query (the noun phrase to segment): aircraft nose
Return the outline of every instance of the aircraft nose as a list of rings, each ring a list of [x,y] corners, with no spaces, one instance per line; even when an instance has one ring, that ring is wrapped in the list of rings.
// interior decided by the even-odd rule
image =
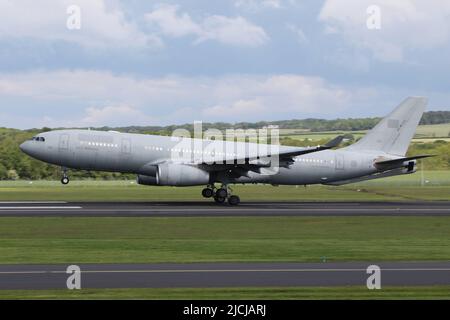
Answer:
[[[30,148],[29,141],[26,141],[19,146],[19,147],[21,151],[27,154],[29,154],[30,150]]]

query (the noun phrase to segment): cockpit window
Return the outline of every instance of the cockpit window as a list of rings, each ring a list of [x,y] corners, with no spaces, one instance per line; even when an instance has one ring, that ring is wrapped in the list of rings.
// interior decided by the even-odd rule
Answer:
[[[45,142],[45,138],[43,137],[34,137],[30,140],[34,141]]]

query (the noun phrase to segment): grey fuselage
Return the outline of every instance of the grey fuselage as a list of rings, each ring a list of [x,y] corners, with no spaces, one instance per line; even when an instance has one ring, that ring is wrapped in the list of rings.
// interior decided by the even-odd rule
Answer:
[[[183,154],[183,159],[196,160],[199,156],[212,157],[203,150],[211,149],[212,144],[219,144],[223,145],[224,141],[202,140],[183,138],[187,146],[178,148],[181,139],[172,137],[87,130],[59,130],[39,134],[43,141],[25,141],[20,148],[29,155],[39,160],[59,166],[73,169],[118,172],[149,176],[155,176],[159,164],[167,162],[173,162],[174,148],[179,153]],[[336,150],[325,150],[295,157],[293,163],[287,167],[269,168],[259,173],[250,171],[244,176],[228,179],[227,183],[267,183],[277,185],[296,185],[319,184],[352,179],[369,175],[378,172],[373,163],[376,158],[388,156],[382,152],[357,152],[346,148]],[[240,146],[257,145],[241,142],[226,142],[228,150],[221,155],[228,160],[244,156],[236,151]],[[279,146],[280,151],[298,150],[298,148],[283,146]],[[224,182],[217,178],[217,182]],[[249,156],[248,152],[245,157]]]

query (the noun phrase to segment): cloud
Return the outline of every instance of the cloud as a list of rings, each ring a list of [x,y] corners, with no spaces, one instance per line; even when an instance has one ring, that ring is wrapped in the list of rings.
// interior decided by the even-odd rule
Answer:
[[[235,0],[234,5],[235,7],[253,11],[261,9],[280,9],[285,8],[291,5],[296,5],[301,1],[297,0]]]
[[[236,7],[241,8],[251,9],[262,8],[273,8],[277,9],[281,8],[282,4],[281,5],[282,0],[236,0],[234,4]]]
[[[195,22],[188,13],[179,13],[179,7],[176,5],[159,5],[155,10],[145,15],[147,22],[152,26],[157,27],[159,33],[165,36],[174,37],[179,37],[192,36],[196,38],[195,44],[209,40],[216,41],[223,44],[246,47],[254,47],[263,45],[270,39],[263,28],[252,23],[240,16],[234,17],[229,17],[218,15],[213,15],[207,16],[199,22]]]
[[[332,84],[321,78],[291,74],[271,75],[233,75],[213,77],[193,77],[171,76],[144,78],[128,75],[119,75],[108,72],[76,70],[62,70],[53,72],[41,71],[29,72],[18,74],[0,74],[0,100],[5,106],[2,111],[11,123],[1,125],[21,127],[60,126],[146,125],[156,125],[191,122],[195,120],[214,121],[253,121],[265,119],[286,119],[296,117],[337,115],[360,103],[374,97],[374,91],[361,88],[349,88]],[[14,108],[7,108],[7,101],[15,101]],[[26,120],[18,120],[25,114],[31,117]]]
[[[49,114],[34,118],[29,116],[23,116],[20,120],[23,124],[22,128],[41,127],[45,127],[58,128],[63,127],[67,128],[82,127],[124,126],[129,125],[140,125],[144,126],[157,123],[158,119],[148,116],[136,107],[125,105],[113,105],[109,106],[91,107],[84,108],[80,107],[76,117],[71,119],[55,117],[54,115]],[[7,122],[19,121],[18,117],[10,114],[7,118]]]
[[[347,89],[327,83],[324,79],[317,77],[310,77],[287,74],[255,77],[246,77],[223,79],[214,87],[215,93],[221,104],[203,109],[203,115],[208,116],[214,116],[214,114],[220,114],[219,110],[227,116],[237,119],[243,115],[246,119],[257,117],[258,119],[266,118],[269,114],[278,119],[289,118],[293,115],[326,113],[335,114],[349,106],[359,93],[357,89],[353,92]],[[322,108],[326,105],[326,111]]]
[[[105,124],[112,126],[120,126],[124,123],[132,123],[138,125],[144,125],[155,122],[155,119],[148,116],[139,110],[134,107],[126,105],[121,105],[117,106],[93,107],[85,108],[85,116],[79,122],[78,126],[102,126]]]
[[[366,11],[368,7],[374,4],[372,0],[327,0],[323,6],[319,15],[319,21],[324,22],[326,33],[342,37],[348,45],[362,52],[369,51],[377,60],[388,62],[403,62],[408,50],[431,50],[448,45],[450,37],[450,2],[438,0],[423,1],[419,0],[399,0],[395,1],[385,0],[380,0],[375,3],[381,10],[381,30],[369,30],[365,24],[369,16]]]
[[[121,9],[111,1],[99,0],[94,1],[88,0],[62,0],[58,1],[48,0],[35,1],[31,0],[23,0],[19,1],[0,1],[0,38],[7,39],[25,39],[29,38],[44,41],[63,41],[91,48],[120,47],[161,47],[161,42],[156,36],[142,32],[134,23],[126,19]],[[81,10],[81,30],[68,30],[67,25],[67,20],[70,16],[67,12],[67,8],[72,5],[77,5]]]
[[[240,100],[233,102],[229,105],[217,105],[203,109],[201,114],[205,117],[215,117],[225,111],[229,115],[231,115],[235,117],[248,116],[259,114],[264,114],[268,112],[264,102],[259,99],[248,99],[246,100]]]

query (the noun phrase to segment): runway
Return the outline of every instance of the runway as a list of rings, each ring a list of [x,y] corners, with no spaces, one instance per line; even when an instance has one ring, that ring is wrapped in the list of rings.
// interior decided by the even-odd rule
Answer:
[[[278,287],[301,286],[365,286],[368,276],[367,267],[374,264],[379,266],[381,270],[381,286],[417,286],[450,285],[450,262],[352,263],[206,263],[184,264],[101,264],[79,265],[81,272],[81,288],[189,288],[236,287]],[[66,272],[68,265],[0,265],[0,290],[29,289],[67,289],[66,283],[69,276]]]
[[[212,202],[85,202],[81,203],[53,202],[40,201],[36,202],[26,201],[18,202],[0,202],[0,217],[24,217],[29,216],[36,217],[40,216],[53,217],[178,217],[202,217],[237,216],[450,216],[450,201],[420,202],[243,202],[240,206],[218,205]]]

